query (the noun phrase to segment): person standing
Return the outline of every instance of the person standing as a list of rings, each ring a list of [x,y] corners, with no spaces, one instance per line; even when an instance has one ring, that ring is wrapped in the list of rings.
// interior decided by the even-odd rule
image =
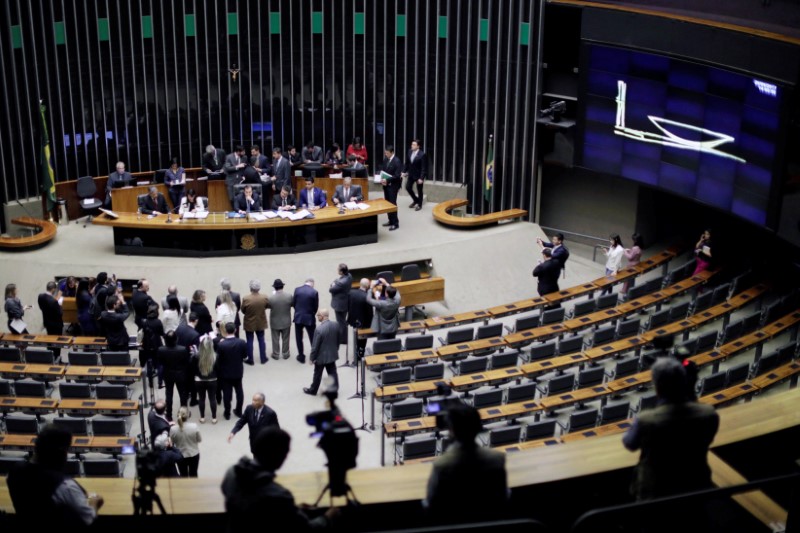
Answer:
[[[130,339],[125,323],[129,315],[129,310],[122,297],[120,289],[117,289],[118,294],[109,295],[106,299],[106,310],[102,312],[99,321],[102,329],[105,333],[108,351],[121,351],[128,352]]]
[[[538,293],[541,296],[559,291],[558,280],[561,270],[561,265],[557,260],[552,257],[552,250],[549,248],[542,248],[542,258],[534,269],[532,275],[538,279]]]
[[[225,277],[220,279],[220,285],[223,292],[228,291],[235,306],[234,320],[235,330],[235,336],[239,338],[239,330],[241,323],[239,313],[241,309],[241,297],[240,293],[236,292],[231,289],[231,283],[229,278]],[[220,295],[215,302],[215,307],[220,305]]]
[[[220,324],[235,323],[236,307],[231,297],[230,291],[224,290],[217,296],[216,303],[216,318],[215,323]]]
[[[564,235],[561,233],[556,233],[551,238],[551,242],[546,242],[539,238],[536,241],[540,248],[550,248],[552,251],[552,257],[560,263],[562,270],[565,268],[566,261],[568,260],[570,253],[563,243],[564,239]]]
[[[205,407],[206,395],[208,397],[212,420],[212,424],[217,424],[217,392],[218,382],[216,368],[216,354],[214,350],[213,342],[209,336],[204,336],[200,344],[196,357],[192,357],[194,381],[195,387],[199,397],[198,401],[200,416],[199,423],[205,424]]]
[[[121,161],[116,163],[115,172],[110,174],[107,181],[106,192],[106,197],[104,202],[104,206],[109,209],[112,207],[111,198],[111,193],[112,189],[127,186],[133,181],[132,175],[126,171],[125,163]]]
[[[281,148],[275,147],[273,150],[273,163],[274,175],[270,177],[272,185],[273,198],[277,197],[285,185],[291,187],[291,165],[290,160],[283,156]]]
[[[230,205],[233,206],[235,195],[235,185],[240,184],[242,180],[242,173],[245,166],[245,149],[240,145],[236,145],[233,152],[225,158],[224,166],[226,186],[228,194]]]
[[[351,291],[349,295],[348,318],[348,324],[355,329],[370,327],[373,319],[373,308],[367,301],[367,295],[370,290],[370,281],[366,278],[361,278],[359,289]],[[356,355],[357,359],[364,358],[367,341],[367,337],[363,338],[358,338]]]
[[[234,391],[236,396],[236,407],[233,411],[234,415],[238,417],[242,415],[244,396],[242,384],[243,374],[243,364],[247,357],[247,347],[245,341],[234,336],[235,326],[231,323],[226,323],[222,329],[224,335],[217,347],[217,371],[219,383],[222,389],[224,411],[223,415],[226,420],[230,419],[232,399]]]
[[[97,324],[90,312],[91,303],[93,298],[89,288],[89,278],[81,278],[78,284],[76,299],[76,304],[78,315],[78,320],[81,330],[81,335],[86,336],[94,336],[97,331]]]
[[[266,308],[269,307],[269,301],[267,297],[260,293],[261,287],[261,282],[255,278],[249,282],[250,293],[243,298],[242,305],[243,319],[247,346],[247,363],[253,365],[253,353],[254,335],[258,342],[261,365],[268,363],[264,336],[264,330],[267,329]]]
[[[174,296],[178,299],[180,312],[181,310],[184,315],[188,313],[190,304],[187,298],[178,294],[178,289],[176,285],[170,285],[168,288],[168,293],[162,298],[161,303],[162,309],[165,310],[169,309],[168,300],[169,296]],[[185,319],[182,321],[185,322]]]
[[[334,380],[334,386],[338,391],[338,377],[336,361],[338,360],[339,332],[339,327],[329,320],[329,311],[321,308],[317,314],[319,324],[315,331],[310,354],[310,363],[314,365],[314,372],[311,386],[302,390],[305,394],[316,395],[321,382],[323,368]]]
[[[198,471],[200,455],[199,444],[203,439],[197,424],[188,421],[191,417],[191,413],[187,407],[183,406],[178,410],[177,419],[177,424],[171,426],[169,434],[170,439],[175,447],[180,451],[183,458],[179,460],[177,465],[179,473],[181,477],[198,477]]]
[[[172,203],[172,210],[174,211],[180,206],[180,202],[184,192],[186,181],[185,169],[178,164],[178,159],[173,157],[170,162],[170,166],[166,171],[164,177],[164,182],[168,189],[169,196]]]
[[[268,300],[268,306],[270,309],[270,320],[269,327],[271,328],[272,342],[272,358],[277,360],[280,353],[284,360],[290,358],[290,333],[292,321],[291,314],[291,309],[293,302],[292,296],[284,291],[284,284],[281,279],[276,279],[273,284],[274,291],[272,295]]]
[[[157,360],[163,367],[163,377],[166,388],[165,394],[166,400],[167,418],[172,421],[172,412],[174,389],[177,388],[179,397],[180,406],[188,407],[189,387],[189,381],[191,377],[190,358],[186,347],[177,345],[177,338],[173,330],[164,335],[165,345],[157,349]]]
[[[620,270],[624,251],[620,236],[617,234],[613,234],[610,238],[609,243],[609,247],[603,247],[603,250],[607,258],[605,269],[605,276],[614,276]],[[612,293],[612,285],[608,284],[601,292],[601,295]]]
[[[246,407],[244,413],[236,422],[228,437],[228,443],[231,443],[236,434],[246,425],[248,425],[251,454],[253,451],[253,444],[257,435],[265,429],[271,427],[280,428],[276,412],[265,404],[265,394],[258,392],[253,395],[251,404]]]
[[[411,143],[410,149],[407,156],[403,172],[401,176],[406,178],[406,190],[412,198],[412,202],[409,207],[418,211],[422,209],[424,180],[427,179],[428,165],[426,154],[421,149],[421,141],[415,138]],[[413,192],[416,186],[416,194]]]
[[[643,246],[644,248],[643,240],[640,234],[635,233],[631,236],[633,244],[630,249],[624,249],[624,256],[627,261],[627,267],[634,267],[638,265],[641,259]],[[626,280],[620,292],[625,296],[630,288],[634,284],[635,278],[631,278]]]
[[[373,280],[370,289],[366,296],[368,304],[375,308],[374,316],[373,317],[371,327],[378,335],[378,339],[395,339],[400,324],[399,315],[399,310],[401,297],[397,289],[389,284],[385,279],[381,278],[380,280]],[[385,288],[386,299],[381,300],[378,283]]]
[[[8,316],[8,327],[10,332],[17,334],[28,334],[27,328],[24,325],[20,326],[20,330],[15,329],[11,324],[16,320],[22,321],[25,310],[31,309],[31,306],[23,306],[18,296],[17,286],[12,283],[5,286],[5,298],[4,309]]]
[[[190,311],[196,314],[198,320],[196,328],[195,328],[199,335],[204,335],[213,331],[212,318],[208,307],[205,305],[206,295],[205,291],[198,289],[193,294],[192,301],[190,305]]]
[[[165,332],[170,331],[176,331],[179,326],[186,323],[186,316],[181,307],[178,297],[170,294],[167,298],[167,305],[164,311],[162,320]]]
[[[151,410],[148,414],[148,426],[150,433],[151,446],[154,445],[156,438],[163,434],[168,435],[170,428],[174,423],[166,417],[166,403],[164,399],[160,399],[155,401]]]
[[[352,285],[352,277],[346,264],[342,263],[338,265],[338,273],[339,277],[331,283],[329,290],[331,294],[331,308],[335,310],[336,321],[339,326],[339,344],[347,344],[347,315],[349,304],[349,295]]]
[[[712,248],[711,229],[706,229],[701,236],[697,243],[696,243],[694,252],[696,257],[696,268],[692,275],[693,276],[707,269],[710,265],[712,261]]]
[[[307,331],[309,342],[313,341],[315,329],[315,316],[319,308],[319,297],[318,293],[314,287],[314,279],[308,278],[303,285],[295,289],[293,297],[295,333],[295,338],[298,351],[297,361],[301,363],[305,363],[306,357],[305,357],[303,341],[303,329]]]
[[[158,305],[153,302],[148,309],[144,323],[142,325],[142,339],[140,353],[140,365],[145,368],[151,389],[153,386],[153,380],[154,374],[158,374],[158,387],[162,389],[164,385],[163,378],[163,367],[157,356],[159,348],[163,346],[162,338],[165,334],[163,323],[159,318]]]
[[[382,177],[381,182],[383,187],[384,197],[388,202],[396,206],[398,192],[401,186],[402,180],[401,176],[402,164],[396,156],[392,145],[387,145],[384,152],[385,158],[383,159],[381,167],[388,177]],[[396,211],[388,214],[388,222],[383,224],[384,228],[388,226],[391,232],[399,228],[399,219]]]
[[[133,291],[131,301],[131,306],[133,307],[134,317],[134,321],[138,329],[142,328],[148,312],[151,302],[155,303],[148,293],[149,289],[149,281],[143,278],[139,280],[138,284]]]
[[[38,298],[38,305],[42,313],[43,324],[48,335],[62,335],[64,326],[62,315],[62,305],[63,299],[56,283],[52,281],[47,283],[46,288],[46,292],[40,294]],[[56,359],[60,356],[60,349],[54,349],[53,352]]]
[[[216,148],[212,145],[207,145],[202,160],[202,164],[204,172],[206,176],[219,174],[223,169],[224,163],[226,159],[226,155],[224,151]]]

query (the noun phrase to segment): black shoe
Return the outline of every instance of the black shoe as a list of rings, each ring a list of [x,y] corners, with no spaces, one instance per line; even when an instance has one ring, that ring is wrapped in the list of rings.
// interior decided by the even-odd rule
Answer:
[[[298,355],[296,358],[296,359],[299,363],[304,364],[305,362],[305,356],[303,355]]]
[[[414,208],[416,206],[416,202],[412,202],[409,206],[409,208]]]
[[[285,359],[289,359],[290,355],[288,354],[284,355],[282,358],[285,360]],[[276,358],[277,360],[277,357]]]
[[[278,356],[274,355],[270,356],[272,357],[272,359],[278,360],[279,358]]]
[[[316,396],[317,393],[313,391],[309,388],[303,388],[303,392],[306,394],[314,396]]]
[[[225,413],[223,416],[225,420],[230,420],[231,416],[230,413]]]
[[[240,411],[234,410],[233,413],[236,417],[241,418],[242,416],[242,412]]]
[[[267,359],[263,359],[262,361],[261,359],[261,364],[263,365],[267,363],[268,361]]]
[[[393,231],[399,229],[399,225],[393,225],[389,227],[389,231]]]
[[[392,225],[390,222],[388,222],[381,225],[384,227],[388,227]]]
[[[197,399],[192,399],[194,400],[191,400],[189,405],[192,407],[199,405],[199,403]]]
[[[162,382],[160,383],[159,383],[158,387],[159,389],[163,389],[165,388],[165,384]]]
[[[417,205],[415,209],[415,211],[419,211],[423,208],[422,207],[421,205]]]
[[[251,365],[249,366],[254,366],[254,361],[250,360],[246,360],[245,362],[244,360],[244,364]]]

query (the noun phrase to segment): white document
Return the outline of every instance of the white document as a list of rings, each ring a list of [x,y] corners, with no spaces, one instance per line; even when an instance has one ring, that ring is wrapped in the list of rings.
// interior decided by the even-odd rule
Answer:
[[[343,178],[343,174],[341,173],[336,173],[335,174],[331,174],[327,177],[329,178],[334,179],[341,179]]]
[[[253,221],[262,222],[260,221],[265,221],[267,218],[264,214],[260,213],[252,212],[250,214],[250,219]]]
[[[13,333],[20,334],[27,329],[26,323],[22,320],[17,318],[12,320],[10,324],[10,328],[12,329]]]
[[[275,214],[282,219],[286,219],[290,217],[290,212],[288,211],[279,211]]]
[[[298,220],[300,220],[308,216],[310,213],[308,210],[304,209],[300,211],[295,213],[290,214],[288,218],[293,221]]]
[[[185,219],[193,219],[198,218],[195,213],[187,211],[182,214],[182,218]]]
[[[382,179],[380,174],[376,174],[373,179],[374,183],[381,183],[381,181]]]
[[[345,202],[344,205],[345,208],[349,210],[353,210],[358,209],[358,204],[355,202]]]
[[[93,201],[94,203],[94,198],[89,198],[82,200],[83,205],[88,206],[92,205]]]
[[[268,219],[272,219],[278,217],[279,215],[277,212],[273,211],[266,211],[262,214]]]
[[[368,204],[364,203],[361,203],[357,204],[358,209],[363,210],[369,209],[370,206]]]

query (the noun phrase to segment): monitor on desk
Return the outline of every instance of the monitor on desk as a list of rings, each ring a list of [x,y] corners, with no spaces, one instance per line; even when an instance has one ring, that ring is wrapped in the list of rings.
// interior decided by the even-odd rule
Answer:
[[[112,182],[112,189],[117,189],[125,187],[131,186],[131,183],[134,181],[132,177],[131,179],[125,179]]]

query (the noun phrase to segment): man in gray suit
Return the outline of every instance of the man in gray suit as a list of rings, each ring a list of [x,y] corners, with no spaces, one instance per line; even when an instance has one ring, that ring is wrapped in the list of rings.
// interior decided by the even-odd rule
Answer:
[[[367,302],[375,308],[375,313],[373,317],[371,328],[378,333],[378,339],[395,339],[399,326],[399,310],[401,298],[399,292],[384,279],[380,277],[380,280],[372,280],[370,289],[367,294]],[[386,286],[386,300],[378,300],[375,296],[375,288],[378,282]]]
[[[291,318],[292,296],[283,291],[284,285],[281,279],[276,279],[273,284],[274,292],[269,299],[268,307],[270,310],[270,324],[272,339],[272,358],[277,360],[280,352],[284,360],[290,357],[289,347],[291,324]]]
[[[343,178],[343,185],[337,185],[333,197],[334,204],[338,206],[348,202],[359,202],[363,201],[362,189],[360,185],[352,185],[352,179],[349,175]]]
[[[283,186],[287,185],[291,188],[291,163],[288,158],[283,157],[281,148],[275,147],[273,150],[273,170],[274,174],[271,178],[273,195],[279,194]]]
[[[166,311],[169,307],[168,306],[167,298],[170,296],[177,296],[183,315],[184,316],[188,315],[189,309],[189,302],[187,298],[178,294],[178,289],[176,285],[170,285],[168,288],[168,293],[162,299],[161,303],[162,309]],[[185,323],[185,318],[182,318],[181,323]]]
[[[224,169],[226,176],[226,185],[230,203],[232,207],[235,196],[235,190],[234,186],[242,182],[242,172],[246,165],[245,149],[240,145],[237,145],[232,153],[226,156],[224,165]]]
[[[342,263],[338,268],[339,277],[331,283],[329,290],[331,294],[331,307],[335,310],[336,320],[339,326],[339,344],[347,344],[347,313],[349,305],[349,295],[352,284],[352,277],[346,264]]]
[[[334,380],[334,385],[338,390],[338,378],[336,361],[338,360],[338,325],[329,320],[329,311],[321,308],[316,315],[319,323],[315,331],[310,354],[310,364],[314,365],[313,381],[310,387],[303,389],[304,393],[311,395],[316,395],[321,382],[323,368]]]

